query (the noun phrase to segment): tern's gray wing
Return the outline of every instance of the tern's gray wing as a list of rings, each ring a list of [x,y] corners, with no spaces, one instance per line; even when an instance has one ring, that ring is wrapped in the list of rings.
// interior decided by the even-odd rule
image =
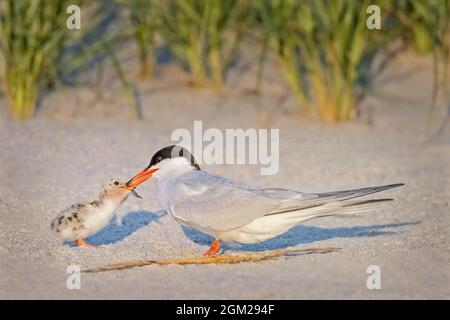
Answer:
[[[189,226],[206,231],[210,230],[223,231],[231,230],[245,225],[262,216],[300,210],[323,205],[332,202],[340,202],[382,191],[403,185],[397,184],[323,193],[303,193],[297,191],[277,188],[263,189],[250,187],[227,179],[211,175],[203,171],[195,171],[185,175],[177,182],[176,187],[169,203],[170,208],[175,217]]]
[[[344,201],[375,193],[404,185],[400,183],[401,184],[395,184],[349,190],[336,191],[323,193],[304,193],[291,190],[277,188],[261,189],[266,196],[281,199],[281,205],[274,209],[269,213],[272,214],[300,210],[326,204],[331,202]]]
[[[203,171],[197,171],[186,174],[177,181],[176,186],[169,201],[169,207],[176,219],[177,219],[189,226],[204,231],[225,231],[235,229],[247,224],[269,213],[280,205],[280,199],[265,196],[260,189],[250,187],[219,177],[211,175]]]

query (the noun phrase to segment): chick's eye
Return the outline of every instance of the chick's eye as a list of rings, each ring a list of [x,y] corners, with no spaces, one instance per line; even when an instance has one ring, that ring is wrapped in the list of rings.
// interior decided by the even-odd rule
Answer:
[[[114,185],[119,185],[119,182],[118,181],[114,181]]]

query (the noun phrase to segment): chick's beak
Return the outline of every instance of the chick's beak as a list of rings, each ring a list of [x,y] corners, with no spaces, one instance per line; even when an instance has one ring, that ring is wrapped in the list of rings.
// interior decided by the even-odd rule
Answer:
[[[160,169],[156,168],[150,169],[148,167],[138,173],[133,177],[126,183],[126,188],[130,190],[134,189],[136,187],[147,180],[152,177],[153,173],[154,173]]]

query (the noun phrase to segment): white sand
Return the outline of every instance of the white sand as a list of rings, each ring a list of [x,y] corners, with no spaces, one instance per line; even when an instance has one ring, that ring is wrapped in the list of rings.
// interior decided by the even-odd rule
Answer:
[[[103,183],[113,177],[128,178],[146,165],[154,151],[169,143],[171,130],[182,127],[192,129],[193,120],[204,120],[204,127],[231,128],[259,127],[264,114],[273,108],[276,98],[284,89],[276,83],[260,99],[261,105],[257,108],[257,98],[244,94],[242,88],[251,88],[254,82],[252,75],[233,76],[223,97],[219,98],[208,91],[198,91],[182,86],[167,90],[152,90],[142,87],[145,121],[127,119],[127,108],[119,90],[108,90],[112,100],[97,101],[89,89],[68,89],[45,98],[35,120],[21,124],[9,122],[2,99],[0,125],[0,298],[66,298],[70,299],[111,298],[247,298],[251,299],[312,298],[450,298],[449,264],[450,134],[448,128],[422,147],[416,144],[426,113],[431,81],[428,62],[419,63],[412,73],[402,76],[415,60],[400,61],[379,82],[379,91],[402,98],[395,100],[367,99],[361,121],[335,126],[301,120],[290,100],[270,114],[270,128],[280,128],[280,172],[274,176],[260,176],[258,166],[213,166],[206,169],[218,174],[252,184],[317,192],[401,182],[407,186],[386,192],[381,196],[396,198],[379,212],[350,219],[328,218],[308,222],[277,238],[258,245],[225,247],[229,252],[324,246],[343,248],[337,253],[291,257],[256,263],[214,266],[150,266],[138,269],[82,275],[82,290],[66,290],[66,266],[74,264],[87,268],[128,260],[195,256],[207,249],[209,238],[189,230],[184,230],[171,217],[160,212],[153,182],[148,182],[138,189],[144,200],[130,198],[118,211],[124,215],[123,225],[110,224],[107,228],[89,239],[92,244],[101,245],[98,251],[63,245],[49,229],[50,220],[61,210],[72,203],[96,198]],[[382,290],[368,290],[366,269],[370,264],[381,267]],[[369,126],[365,121],[369,107],[372,111],[373,126]]]

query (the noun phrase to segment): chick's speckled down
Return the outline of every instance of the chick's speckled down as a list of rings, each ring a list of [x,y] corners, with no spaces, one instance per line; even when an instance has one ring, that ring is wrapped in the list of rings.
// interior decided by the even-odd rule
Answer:
[[[106,185],[100,195],[100,199],[90,202],[74,204],[62,211],[51,223],[51,227],[63,240],[73,240],[85,238],[96,233],[108,224],[114,214],[114,212],[127,198],[133,190],[126,189],[126,185],[115,180]]]

